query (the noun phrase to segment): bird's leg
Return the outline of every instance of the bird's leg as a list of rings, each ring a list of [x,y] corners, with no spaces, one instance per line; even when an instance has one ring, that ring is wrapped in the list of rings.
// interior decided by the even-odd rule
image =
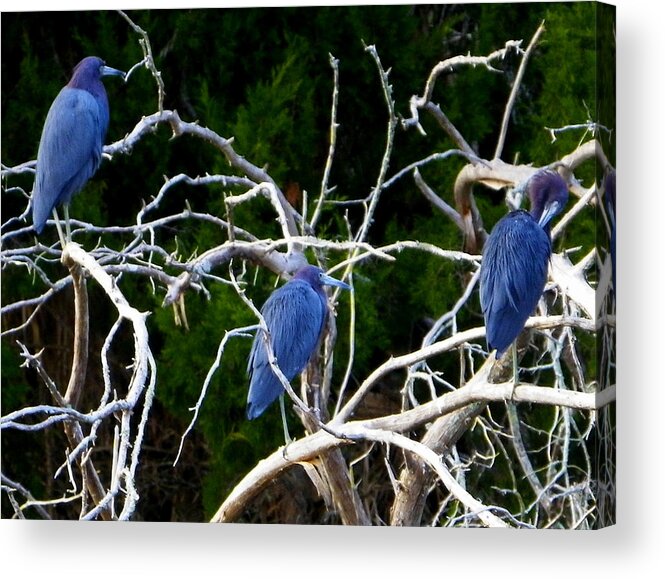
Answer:
[[[54,207],[52,211],[52,213],[55,223],[58,234],[61,244],[63,251],[66,244],[65,238],[63,235],[62,229],[60,223],[58,214],[56,208]]]
[[[285,446],[287,446],[293,442],[292,438],[290,436],[288,429],[286,418],[285,406],[284,401],[284,392],[279,397],[279,401],[282,421],[284,433],[285,441]]]
[[[65,219],[66,235],[66,239],[68,243],[71,242],[71,233],[69,213],[69,203],[64,203],[63,208]]]
[[[519,371],[517,349],[517,345],[515,340],[512,345],[513,370],[513,385],[511,390],[510,399],[512,400],[514,395],[515,389],[518,383],[519,379]]]

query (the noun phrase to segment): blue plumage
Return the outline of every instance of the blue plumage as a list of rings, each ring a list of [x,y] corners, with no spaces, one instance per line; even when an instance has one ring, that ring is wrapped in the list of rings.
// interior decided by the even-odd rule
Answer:
[[[270,335],[273,351],[280,369],[289,382],[302,372],[314,353],[325,328],[328,312],[327,297],[322,285],[332,285],[350,289],[348,285],[325,274],[316,266],[306,266],[297,272],[289,282],[272,293],[261,310]],[[249,358],[247,371],[250,378],[246,415],[251,420],[261,415],[285,390],[270,366],[262,332],[258,331],[254,339]]]
[[[497,349],[497,359],[505,352],[518,336],[536,306],[545,286],[551,250],[549,227],[551,219],[563,209],[568,197],[566,182],[555,172],[543,169],[529,180],[528,189],[531,206],[530,213],[523,210],[512,211],[496,224],[487,240],[484,248],[480,276],[480,301],[485,320],[487,341],[489,350]]]
[[[120,71],[106,66],[99,57],[86,57],[76,66],[69,82],[60,92],[52,103],[43,128],[38,151],[35,181],[32,197],[33,228],[40,234],[47,220],[60,204],[67,208],[74,194],[80,191],[97,170],[101,162],[102,149],[109,123],[109,108],[107,96],[101,78],[108,75],[125,75]]]

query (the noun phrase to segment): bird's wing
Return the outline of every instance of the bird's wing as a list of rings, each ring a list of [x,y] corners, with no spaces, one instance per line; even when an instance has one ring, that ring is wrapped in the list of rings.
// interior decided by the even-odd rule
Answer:
[[[70,201],[72,195],[80,190],[99,167],[106,128],[101,117],[98,103],[90,93],[84,90],[64,87],[54,101],[47,116],[41,138],[38,155],[34,202],[41,204],[40,211],[48,217],[53,207],[61,203]]]
[[[308,283],[297,280],[288,283],[272,293],[261,310],[270,334],[272,346],[278,365],[287,380],[291,380],[303,370],[311,357],[318,343],[325,321],[327,306]],[[283,392],[283,387],[270,366],[262,332],[258,331],[253,342],[247,369],[250,379],[248,398],[248,415],[251,419],[257,416]]]
[[[509,220],[502,220],[497,225],[492,235],[488,238],[483,256],[480,287],[481,305],[483,311],[504,309],[521,310],[524,302],[531,303],[538,300],[542,292],[542,287],[546,280],[547,268],[551,247],[549,238],[542,228],[532,221],[525,220],[520,228],[515,228]]]
[[[535,308],[545,286],[551,244],[548,236],[542,228],[530,218],[521,214],[509,214],[496,225],[486,243],[481,269],[480,284],[480,295],[481,307],[485,317],[488,340],[490,347],[502,351],[514,340]]]
[[[272,339],[273,350],[281,370],[289,380],[301,372],[309,360],[318,342],[325,320],[325,305],[310,285],[296,280],[289,283],[274,292],[265,303],[262,312]],[[253,348],[253,355],[264,357],[267,364],[267,355],[264,348]]]

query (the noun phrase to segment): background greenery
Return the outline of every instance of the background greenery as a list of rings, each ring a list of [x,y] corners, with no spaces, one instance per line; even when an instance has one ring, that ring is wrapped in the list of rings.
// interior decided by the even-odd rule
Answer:
[[[339,199],[363,198],[374,185],[384,146],[387,116],[374,64],[362,44],[375,44],[385,68],[389,68],[397,112],[408,117],[408,97],[422,92],[428,73],[439,60],[459,54],[486,55],[511,39],[529,40],[543,19],[547,30],[529,65],[512,117],[503,159],[544,165],[575,149],[582,134],[565,133],[553,144],[543,127],[558,127],[596,117],[596,14],[594,2],[564,3],[132,11],[127,14],[148,33],[166,87],[165,107],[235,140],[236,150],[257,165],[265,165],[284,191],[318,193],[328,147],[332,77],[328,54],[340,60],[339,132],[337,152],[330,181]],[[151,343],[158,360],[158,388],[140,476],[138,517],[148,520],[200,520],[208,518],[242,475],[280,443],[282,434],[277,407],[255,422],[244,421],[248,341],[233,341],[213,382],[195,430],[177,467],[171,467],[179,441],[224,330],[253,322],[232,289],[214,285],[211,299],[191,293],[186,300],[190,331],[174,326],[172,311],[160,308],[162,296],[153,296],[144,282],[124,281],[123,289],[137,309],[155,311],[150,319]],[[142,58],[135,34],[115,11],[2,14],[2,163],[8,167],[35,158],[42,124],[51,102],[81,57],[95,53],[115,68],[126,69]],[[466,269],[426,255],[410,253],[395,268],[372,262],[362,267],[356,281],[358,312],[354,380],[362,380],[377,363],[416,347],[431,321],[447,311],[459,297]],[[208,146],[186,139],[170,140],[170,131],[163,127],[131,153],[107,161],[72,206],[71,214],[101,224],[131,223],[142,203],[157,191],[165,175],[225,172],[227,162]],[[492,157],[502,114],[520,59],[511,56],[502,64],[505,74],[466,68],[439,81],[434,98],[481,157]],[[368,241],[378,245],[401,239],[419,239],[450,250],[462,247],[459,231],[432,208],[407,178],[384,194]],[[36,435],[2,434],[3,472],[21,479],[35,494],[46,494],[59,484],[34,468],[42,462],[46,473],[60,462],[64,438],[52,429]],[[45,346],[44,363],[55,378],[65,376],[70,355],[69,293],[54,299],[20,338],[32,352]],[[127,85],[106,79],[112,114],[107,143],[121,138],[143,116],[157,111],[154,83],[147,73],[138,71]],[[30,372],[23,371],[13,341],[2,342],[2,411],[46,401],[47,394]],[[424,118],[427,139],[412,131],[398,133],[391,170],[453,145],[435,124]],[[194,209],[221,215],[224,208],[219,190],[185,187],[159,211],[180,210],[185,196]],[[176,234],[183,255],[221,243],[214,228],[179,229],[164,245],[172,251]],[[459,160],[424,168],[423,176],[449,202]],[[277,234],[270,207],[238,213],[238,222],[260,237]],[[35,280],[11,271],[3,272],[2,300],[5,304],[34,293]],[[506,210],[501,193],[477,189],[476,198],[488,231]],[[587,250],[596,242],[592,213],[569,229],[567,236]],[[93,304],[94,331],[90,349],[96,352],[114,320]],[[2,222],[25,210],[25,197],[11,192],[2,195]],[[345,233],[338,210],[326,209],[320,233],[331,238]],[[259,270],[251,298],[261,304],[274,286],[274,275]],[[457,321],[467,328],[482,323],[476,296]],[[457,360],[436,360],[437,368],[455,375]],[[592,167],[578,174],[588,185],[594,177]],[[91,367],[89,391],[94,391],[99,377]],[[339,325],[344,328],[347,309],[342,298]],[[32,189],[29,176],[10,183]],[[384,389],[388,401],[397,395],[389,382]],[[340,335],[338,360],[349,348]],[[3,495],[2,516],[12,513]],[[325,520],[319,511],[310,513],[311,521]],[[350,210],[349,218],[354,224],[362,216]],[[594,343],[583,344],[591,354]]]

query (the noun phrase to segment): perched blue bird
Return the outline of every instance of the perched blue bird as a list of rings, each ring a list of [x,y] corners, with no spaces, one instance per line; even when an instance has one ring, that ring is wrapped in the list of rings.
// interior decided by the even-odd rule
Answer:
[[[309,265],[300,269],[289,282],[273,292],[266,301],[261,310],[267,326],[276,362],[285,377],[289,382],[303,371],[315,351],[324,331],[329,312],[327,296],[322,286],[327,285],[350,289],[349,285],[327,275],[318,267]],[[279,397],[283,413],[283,396],[285,389],[270,365],[263,333],[259,330],[254,339],[249,358],[247,370],[250,380],[247,402],[246,416],[250,420],[257,418]],[[288,440],[288,434],[285,427],[285,436]],[[284,412],[282,416],[285,425]]]
[[[616,295],[616,171],[613,169],[606,174],[604,182],[605,196],[605,204],[611,229],[610,234],[610,250],[612,266],[612,278],[614,291]]]
[[[530,203],[530,212],[523,210],[512,211],[501,219],[495,226],[485,244],[480,275],[480,301],[485,320],[487,343],[490,351],[496,349],[497,358],[501,357],[521,332],[528,318],[533,312],[544,289],[551,255],[550,222],[564,207],[568,198],[567,185],[557,172],[549,170],[541,170],[532,176],[527,184]]]
[[[80,191],[97,170],[101,162],[102,150],[109,122],[109,108],[107,95],[101,77],[112,75],[125,76],[124,72],[108,67],[100,58],[91,56],[80,61],[74,69],[71,79],[54,100],[48,113],[41,136],[37,158],[35,182],[32,197],[33,228],[40,234],[47,220],[53,214],[63,247],[64,243],[56,207],[63,204],[67,231],[67,241],[71,240],[68,207],[73,195]]]

